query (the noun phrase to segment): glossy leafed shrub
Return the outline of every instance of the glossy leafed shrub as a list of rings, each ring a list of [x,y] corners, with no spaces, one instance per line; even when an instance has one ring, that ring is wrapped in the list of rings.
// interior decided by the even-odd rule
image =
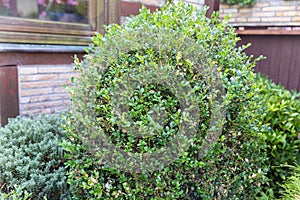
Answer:
[[[255,76],[252,71],[255,62],[243,52],[243,48],[236,48],[237,37],[233,28],[228,27],[227,20],[219,20],[217,13],[210,19],[206,19],[206,11],[197,10],[194,6],[181,3],[175,4],[168,4],[159,11],[152,14],[144,7],[139,15],[129,18],[124,25],[109,25],[104,36],[98,34],[94,37],[93,42],[83,61],[76,60],[76,68],[80,76],[73,80],[75,87],[71,88],[72,110],[66,123],[66,129],[69,135],[69,141],[64,144],[66,151],[67,164],[69,168],[68,179],[74,199],[138,199],[142,197],[146,199],[252,199],[259,191],[261,185],[265,182],[264,175],[267,169],[264,165],[266,159],[265,153],[260,151],[260,144],[253,112],[248,110],[255,95],[252,85]],[[84,141],[86,137],[97,135],[97,131],[101,129],[117,147],[138,154],[144,154],[151,153],[164,146],[175,137],[183,115],[179,110],[177,96],[162,85],[149,83],[139,84],[129,98],[129,117],[134,123],[124,125],[130,127],[136,124],[143,126],[150,123],[149,113],[155,104],[165,108],[168,116],[162,131],[151,137],[138,138],[132,133],[123,131],[117,124],[112,107],[116,82],[120,82],[120,77],[130,70],[138,70],[146,66],[150,69],[157,67],[156,63],[163,63],[183,74],[194,88],[197,95],[196,99],[199,111],[199,120],[196,133],[193,137],[188,149],[172,162],[153,171],[141,170],[137,172],[129,172],[110,165],[95,156],[93,151]],[[182,35],[199,48],[204,50],[207,60],[207,67],[215,66],[213,73],[217,72],[221,78],[225,93],[222,97],[226,106],[224,121],[219,122],[222,127],[222,133],[213,148],[203,155],[203,139],[208,133],[208,128],[214,114],[212,98],[206,89],[207,79],[190,68],[201,63],[193,62],[193,58],[184,57],[184,49],[178,48],[184,46],[175,41],[169,41],[176,35]],[[112,54],[104,48],[111,48],[103,44],[121,45],[132,44],[137,40],[136,30],[148,30],[149,41],[141,44],[141,48],[119,54]],[[163,45],[178,44],[177,49],[173,46],[160,47],[166,51],[161,52],[151,46],[152,39],[160,38]],[[163,35],[154,35],[157,30],[163,30]],[[116,55],[105,59],[107,55]],[[116,47],[120,51],[124,49]],[[103,143],[103,148],[107,145]]]
[[[25,118],[19,117],[10,120],[8,124],[4,127],[0,127],[0,186],[2,195],[1,198],[5,196],[10,199],[17,198],[21,199],[20,195],[23,195],[23,198],[28,198],[29,194],[31,199],[44,199],[44,197],[51,199],[59,199],[67,194],[66,173],[66,169],[64,165],[64,158],[63,149],[60,145],[64,136],[64,130],[60,127],[63,123],[61,116],[51,115],[42,115],[36,118]]]
[[[257,77],[256,85],[257,84],[260,91],[256,93],[259,97],[259,101],[257,103],[257,108],[261,108],[261,115],[256,117],[265,128],[262,132],[264,146],[263,149],[266,152],[269,159],[270,170],[267,175],[269,179],[269,186],[277,195],[281,188],[282,182],[293,173],[291,168],[286,166],[291,166],[296,164],[300,165],[300,94],[295,91],[287,91],[282,85],[277,85],[261,75]]]

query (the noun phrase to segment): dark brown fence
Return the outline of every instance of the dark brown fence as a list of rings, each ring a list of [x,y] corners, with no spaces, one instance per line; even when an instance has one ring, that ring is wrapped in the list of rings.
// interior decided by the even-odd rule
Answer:
[[[0,66],[0,125],[4,125],[7,124],[7,119],[12,117],[16,117],[19,113],[19,108],[18,87],[18,79],[17,66]]]
[[[242,31],[238,31],[239,35],[242,39],[239,43],[239,45],[250,43],[253,45],[246,50],[246,54],[251,54],[255,56],[263,55],[267,57],[267,59],[259,62],[256,67],[256,71],[268,76],[273,81],[281,84],[286,88],[290,90],[295,89],[300,91],[300,31],[296,30],[244,30]]]

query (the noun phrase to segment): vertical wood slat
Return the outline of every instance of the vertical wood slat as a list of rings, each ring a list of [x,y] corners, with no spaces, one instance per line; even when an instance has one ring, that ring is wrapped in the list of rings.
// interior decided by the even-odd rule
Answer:
[[[143,4],[147,9],[149,9],[151,13],[157,10],[160,10],[160,6],[146,5],[139,2],[131,2],[121,1],[121,16],[126,17],[132,15],[138,15],[140,11],[139,11],[142,7]]]
[[[10,12],[10,16],[17,17],[18,17],[18,11],[17,4],[17,0],[10,0],[9,2]]]
[[[253,45],[244,51],[249,55],[254,55],[254,57],[258,57],[259,55],[263,55],[267,57],[267,60],[259,61],[256,66],[255,71],[266,75],[277,84],[281,84],[287,89],[292,90],[294,89],[300,92],[300,35],[254,35],[249,34],[245,35],[240,35],[241,39],[237,45],[240,46],[249,43]]]
[[[107,7],[106,7],[108,12],[107,13],[108,17],[107,15],[107,22],[105,23],[109,24],[116,23],[116,24],[120,24],[121,12],[121,0],[107,0]]]
[[[19,113],[19,104],[18,83],[18,77],[17,66],[0,66],[0,124],[3,126],[7,124],[8,117],[9,118],[15,117],[20,114]]]
[[[205,0],[205,5],[209,7],[209,9],[207,11],[206,15],[209,19],[214,11],[219,11],[220,1],[221,0]]]

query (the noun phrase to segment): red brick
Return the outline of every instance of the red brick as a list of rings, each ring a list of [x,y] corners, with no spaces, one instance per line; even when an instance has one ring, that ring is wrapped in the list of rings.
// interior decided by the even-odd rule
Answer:
[[[276,16],[281,16],[279,17],[286,16],[293,16],[291,17],[295,16],[299,16],[300,15],[300,11],[284,11],[282,12],[278,12],[277,11]]]
[[[69,100],[64,100],[63,103],[64,105],[69,106],[71,105],[71,101]]]
[[[247,18],[247,21],[250,22],[260,22],[261,20],[261,18],[255,17],[250,17],[252,18]]]
[[[64,65],[60,66],[42,66],[38,68],[38,73],[58,73],[73,72],[73,67],[68,65],[66,66],[67,65]]]
[[[270,5],[269,2],[257,2],[255,5],[255,7],[266,7]]]
[[[35,95],[39,95],[48,94],[52,93],[53,89],[51,88],[43,88],[39,89],[21,89],[21,97],[31,96]]]
[[[262,8],[262,11],[294,11],[296,8],[296,6],[269,6],[271,7],[266,7]]]
[[[77,77],[79,75],[76,73],[65,73],[63,74],[59,74],[59,79],[62,80],[69,80],[73,77]]]
[[[58,113],[63,112],[69,110],[69,107],[67,106],[63,106],[61,107],[55,107],[51,110],[55,113]]]
[[[20,100],[20,104],[22,104],[29,103],[30,99],[30,97],[21,97]]]
[[[223,10],[227,13],[237,13],[238,11],[238,9],[236,8],[227,8],[229,9]]]
[[[63,100],[71,98],[70,97],[69,93],[62,93],[58,94],[51,94],[49,97],[50,100]]]
[[[56,87],[58,88],[54,88],[54,93],[66,93],[67,91],[65,88],[61,87]]]
[[[24,67],[20,66],[19,68],[19,72],[21,75],[32,74],[37,74],[38,70],[37,67]]]
[[[300,22],[300,17],[293,17],[292,20],[294,22]]]
[[[234,8],[238,8],[241,6],[236,5],[232,5],[224,4],[221,3],[220,5],[220,9]]]
[[[23,111],[24,110],[34,110],[50,108],[55,107],[59,107],[63,106],[63,102],[61,101],[48,101],[46,102],[40,102],[24,104],[22,106]]]
[[[268,17],[275,16],[275,12],[256,12],[251,15],[254,17]]]
[[[247,18],[237,18],[237,20],[235,21],[240,22],[246,22],[247,20]]]
[[[263,21],[261,22],[270,22],[274,23],[279,22],[289,22],[291,21],[291,17],[268,17],[270,18],[265,17],[260,19]]]
[[[252,13],[256,12],[260,10],[260,8],[254,7],[252,8],[241,8],[240,7],[239,12],[244,13]]]
[[[20,114],[24,116],[33,115],[37,115],[41,113],[46,113],[51,114],[52,112],[51,113],[51,108],[46,108],[48,109],[41,109],[27,110],[21,110]],[[22,105],[21,104],[21,109],[22,109]]]
[[[21,82],[26,81],[35,81],[50,80],[57,80],[58,76],[57,74],[37,74],[35,75],[22,75],[20,76],[20,80]]]
[[[49,96],[47,95],[42,95],[40,96],[34,96],[30,97],[30,101],[28,102],[32,103],[39,102],[44,102],[49,100]]]
[[[64,80],[62,81],[56,80],[52,81],[44,81],[28,82],[21,82],[21,88],[35,88],[52,87],[56,87],[61,86],[65,84],[70,84],[70,81]]]

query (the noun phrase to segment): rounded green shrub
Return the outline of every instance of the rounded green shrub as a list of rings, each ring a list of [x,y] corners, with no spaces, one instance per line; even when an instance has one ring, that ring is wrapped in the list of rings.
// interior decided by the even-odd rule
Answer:
[[[256,81],[258,91],[257,94],[258,96],[256,104],[260,114],[257,117],[263,128],[262,137],[264,145],[262,149],[267,153],[270,169],[267,175],[269,182],[268,188],[271,188],[277,196],[281,188],[280,186],[285,179],[292,174],[292,170],[289,166],[300,164],[300,94],[295,91],[288,91],[282,85],[277,85],[264,76],[258,75]]]
[[[20,195],[20,191],[28,191],[23,195],[28,196],[27,194],[30,193],[30,198],[35,199],[44,199],[44,197],[51,199],[59,199],[67,196],[66,172],[66,169],[64,163],[64,152],[60,144],[65,136],[65,131],[60,127],[64,122],[60,116],[56,115],[44,115],[44,114],[36,118],[25,118],[19,117],[9,120],[9,123],[4,127],[0,127],[0,183],[1,193]],[[16,194],[12,193],[17,185],[18,189]]]
[[[152,14],[144,7],[139,15],[129,18],[124,25],[109,25],[104,36],[97,34],[83,61],[76,60],[76,68],[80,76],[73,80],[75,87],[71,88],[72,109],[65,126],[69,136],[69,141],[65,143],[67,163],[69,168],[68,179],[74,199],[231,199],[253,199],[258,194],[261,185],[266,182],[264,174],[269,170],[265,165],[266,159],[265,153],[260,151],[260,131],[257,125],[254,100],[256,91],[253,85],[255,75],[252,70],[256,60],[242,52],[247,47],[236,48],[236,44],[239,39],[232,28],[228,26],[227,19],[223,20],[218,19],[218,14],[214,14],[211,19],[206,18],[206,10],[199,10],[192,6],[180,2],[176,4],[168,4],[159,11]],[[152,137],[139,138],[128,132],[123,131],[117,124],[111,104],[113,98],[116,82],[120,81],[120,77],[130,70],[138,70],[146,65],[156,67],[156,63],[166,63],[174,69],[183,74],[195,90],[200,119],[197,123],[197,130],[188,148],[176,159],[168,165],[160,167],[153,171],[144,170],[131,172],[109,165],[95,155],[84,141],[89,135],[101,130],[109,137],[114,144],[125,151],[140,154],[150,153],[164,146],[175,137],[183,115],[180,111],[177,97],[163,85],[150,83],[138,85],[130,96],[129,107],[129,117],[136,123],[148,124],[150,108],[158,104],[166,109],[167,115],[166,121],[161,132]],[[223,99],[226,105],[225,122],[219,122],[222,127],[222,134],[213,147],[204,156],[202,147],[204,138],[208,135],[209,126],[214,114],[212,98],[206,88],[207,79],[190,69],[194,66],[199,64],[184,56],[183,49],[170,46],[162,52],[150,45],[152,37],[165,38],[172,37],[172,35],[183,35],[205,52],[208,63],[208,68],[212,65],[221,78],[225,93]],[[131,43],[136,40],[136,30],[148,30],[149,42],[142,43],[142,48],[120,54],[104,59],[107,54],[105,43],[112,41],[112,45]],[[161,36],[155,35],[155,30],[163,29],[166,35]],[[166,39],[161,41],[163,45],[173,44]],[[124,42],[121,38],[126,35]],[[106,144],[102,143],[104,149]]]

